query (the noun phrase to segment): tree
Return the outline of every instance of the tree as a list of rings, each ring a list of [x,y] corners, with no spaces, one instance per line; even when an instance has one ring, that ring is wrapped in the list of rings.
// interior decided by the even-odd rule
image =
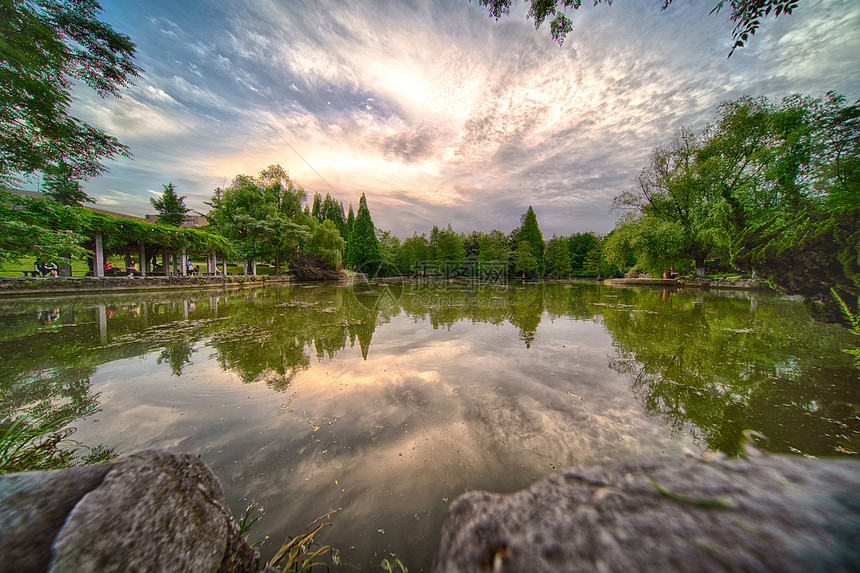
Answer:
[[[698,158],[701,148],[698,136],[688,127],[677,130],[668,145],[655,148],[651,153],[649,165],[643,169],[637,179],[636,188],[618,195],[614,201],[614,209],[628,211],[628,216],[623,217],[619,224],[619,230],[607,244],[606,258],[621,267],[632,254],[652,276],[660,276],[674,266],[684,264],[692,260],[700,277],[705,275],[704,260],[716,249],[726,246],[727,239],[708,218],[714,217],[714,205],[706,191],[711,182],[702,171]]]
[[[82,190],[79,182],[75,178],[72,167],[61,159],[56,165],[51,165],[46,168],[44,185],[45,193],[61,204],[72,206],[76,206],[84,202],[95,203],[94,199],[87,194]]]
[[[325,220],[320,223],[314,223],[314,228],[310,239],[306,244],[307,250],[317,257],[328,262],[335,269],[341,268],[345,243],[333,221]]]
[[[80,213],[73,208],[47,199],[17,196],[0,189],[0,263],[16,262],[25,257],[38,257],[48,261],[71,256],[80,257],[87,253],[81,246],[86,238],[79,233],[80,225]]]
[[[353,229],[354,225],[355,217],[352,205],[350,203],[347,216],[345,228],[345,238],[348,239]]]
[[[546,251],[546,269],[548,274],[556,277],[571,275],[571,266],[567,240],[565,237],[558,237],[554,234],[553,237],[547,244]]]
[[[544,259],[545,253],[545,244],[540,230],[538,224],[535,212],[530,205],[528,210],[521,218],[521,226],[516,236],[517,249],[519,249],[519,243],[526,240],[530,244],[532,253],[536,261],[537,267],[537,273],[540,278],[544,275],[545,267]]]
[[[129,38],[98,19],[101,8],[97,0],[0,0],[0,141],[0,184],[16,182],[16,175],[28,175],[67,162],[69,177],[79,179],[98,175],[106,170],[101,160],[118,155],[130,156],[128,148],[104,132],[70,115],[72,85],[77,81],[83,82],[102,97],[120,97],[120,89],[131,84],[131,79],[142,71],[133,61],[135,47]]]
[[[185,196],[178,196],[172,183],[163,186],[164,189],[162,194],[158,199],[152,198],[150,200],[151,204],[159,213],[157,218],[158,222],[167,225],[178,227],[185,221],[186,215],[190,210],[184,204],[184,200]]]
[[[522,278],[525,278],[527,274],[530,276],[538,272],[539,266],[531,245],[527,240],[520,240],[514,255],[514,272],[522,272]]]
[[[583,262],[587,254],[596,246],[599,241],[597,237],[592,233],[577,233],[568,237],[568,246],[570,257],[572,274],[576,274],[583,270]]]
[[[362,268],[368,271],[375,272],[380,259],[380,249],[375,230],[365,196],[362,194],[359,203],[358,211],[355,217],[354,225],[346,246],[346,262],[356,268]]]
[[[730,19],[735,25],[732,35],[734,43],[729,53],[729,58],[737,47],[743,47],[750,36],[754,35],[760,26],[761,20],[773,13],[775,18],[783,14],[790,14],[799,5],[799,0],[728,0],[732,10]],[[537,29],[550,17],[550,35],[561,45],[566,37],[573,29],[573,21],[567,16],[566,9],[577,10],[581,5],[581,0],[530,0],[530,8],[528,15],[535,23]],[[479,0],[480,4],[489,8],[490,15],[498,20],[503,14],[509,14],[513,0]],[[709,14],[719,13],[725,5],[726,0],[719,0]],[[673,0],[660,0],[662,11],[668,8]],[[595,6],[601,3],[611,4],[613,0],[594,0]]]

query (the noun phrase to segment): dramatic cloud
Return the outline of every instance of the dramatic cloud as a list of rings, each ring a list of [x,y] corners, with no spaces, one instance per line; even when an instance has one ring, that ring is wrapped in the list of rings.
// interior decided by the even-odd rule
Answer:
[[[860,96],[856,54],[860,53],[860,5],[850,0],[809,0],[790,16],[768,21],[748,46],[727,60],[732,26],[726,14],[708,16],[714,0],[677,3],[661,13],[658,1],[640,0],[582,9],[574,15],[574,30],[561,48],[527,19],[522,4],[503,20],[495,23],[479,5],[462,0],[351,0],[340,2],[258,0],[130,3],[106,0],[105,19],[136,41],[144,76],[121,101],[102,101],[83,91],[74,111],[128,143],[136,158],[111,162],[111,174],[86,183],[86,190],[100,202],[137,215],[150,211],[147,191],[172,181],[191,207],[202,210],[214,187],[227,183],[237,173],[253,173],[278,162],[305,187],[356,205],[360,194],[366,192],[375,223],[402,237],[452,223],[457,231],[513,229],[530,203],[535,208],[545,235],[611,230],[615,217],[608,211],[613,196],[629,187],[653,147],[667,140],[680,125],[705,126],[719,102],[746,94],[780,97],[801,91],[817,97],[832,89],[855,99]]]

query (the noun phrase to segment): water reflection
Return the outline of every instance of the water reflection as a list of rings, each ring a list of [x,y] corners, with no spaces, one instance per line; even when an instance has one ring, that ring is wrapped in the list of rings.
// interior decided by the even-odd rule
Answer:
[[[512,492],[554,472],[584,463],[710,449],[736,452],[742,430],[752,428],[767,436],[770,450],[823,455],[857,452],[860,376],[841,347],[852,342],[845,330],[809,322],[799,302],[758,294],[614,289],[583,283],[482,285],[471,283],[418,282],[344,286],[299,285],[262,290],[130,294],[0,302],[0,368],[3,414],[39,404],[79,418],[79,440],[113,446],[125,453],[147,447],[170,447],[202,455],[218,475],[235,510],[252,497],[268,508],[259,530],[275,537],[296,533],[309,519],[336,507],[344,507],[326,541],[339,546],[349,566],[374,568],[393,552],[415,571],[428,567],[448,501],[470,488]]]

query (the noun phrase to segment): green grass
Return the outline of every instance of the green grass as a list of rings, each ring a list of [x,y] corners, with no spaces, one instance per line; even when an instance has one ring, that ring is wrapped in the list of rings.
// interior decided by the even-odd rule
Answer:
[[[102,447],[90,448],[68,438],[75,432],[75,428],[63,428],[72,419],[66,418],[50,420],[25,415],[0,422],[0,474],[30,471],[60,469],[103,462],[115,457],[112,449]],[[88,451],[85,455],[80,455],[81,450]]]

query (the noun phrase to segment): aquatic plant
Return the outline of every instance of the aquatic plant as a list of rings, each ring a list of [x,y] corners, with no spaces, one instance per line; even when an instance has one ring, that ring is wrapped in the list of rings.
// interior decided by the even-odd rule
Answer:
[[[266,564],[271,567],[276,568],[283,573],[303,573],[311,571],[316,566],[324,567],[328,571],[330,566],[320,559],[328,554],[333,565],[339,565],[339,551],[329,545],[317,546],[314,537],[326,526],[331,526],[331,522],[318,523],[343,508],[338,508],[313,519],[298,536],[286,538],[274,557]],[[263,515],[263,508],[252,501],[246,508],[239,524],[240,534],[246,537],[249,530]],[[252,519],[249,518],[255,509],[260,513]],[[252,545],[259,545],[263,540]]]
[[[831,294],[835,299],[849,325],[850,331],[854,334],[860,336],[860,315],[854,314],[846,303],[838,294],[835,289],[831,288]],[[860,348],[855,348],[851,349],[845,349],[844,352],[851,354],[855,357],[855,364],[860,368]],[[858,307],[860,307],[860,298],[858,298]]]
[[[116,455],[113,449],[100,446],[91,448],[68,438],[76,431],[73,427],[63,428],[72,418],[62,418],[51,420],[35,417],[22,416],[17,418],[12,418],[0,423],[0,474],[28,471],[60,469],[83,465],[88,465],[107,461]],[[86,450],[90,453],[79,456],[79,450]]]

